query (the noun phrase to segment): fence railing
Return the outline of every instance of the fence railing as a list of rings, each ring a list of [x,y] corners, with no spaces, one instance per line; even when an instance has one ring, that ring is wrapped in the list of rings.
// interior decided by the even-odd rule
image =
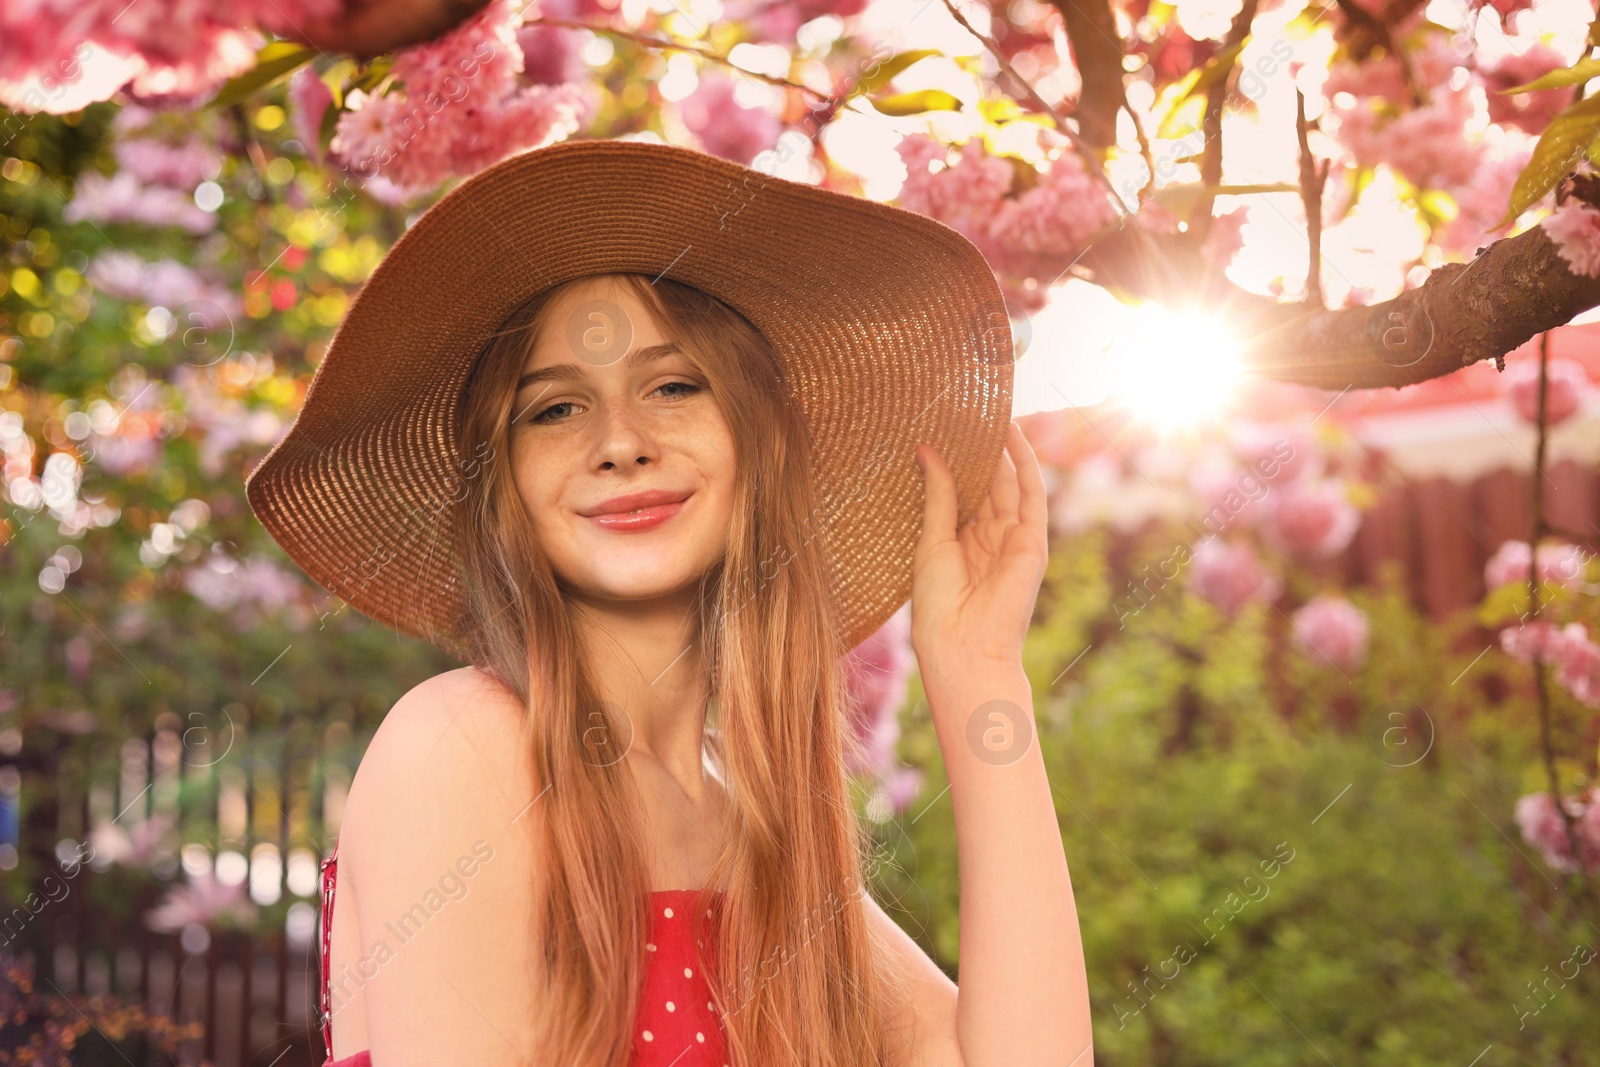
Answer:
[[[164,713],[147,733],[118,741],[41,730],[14,758],[22,810],[20,870],[31,872],[34,895],[25,906],[0,915],[0,940],[34,966],[38,987],[64,996],[109,995],[183,1023],[202,1022],[204,1035],[179,1047],[179,1062],[229,1067],[315,1067],[325,1056],[317,1020],[320,862],[334,835],[360,747],[351,722],[312,716],[260,727],[242,704],[185,721]],[[135,1063],[172,1063],[134,1041]]]

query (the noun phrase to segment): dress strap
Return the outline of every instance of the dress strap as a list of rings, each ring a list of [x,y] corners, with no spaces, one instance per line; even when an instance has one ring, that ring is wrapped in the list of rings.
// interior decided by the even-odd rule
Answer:
[[[330,950],[334,892],[336,883],[338,842],[337,837],[333,848],[322,864],[321,948],[319,1008],[322,1032],[328,1060],[332,1060],[330,980],[331,955]]]

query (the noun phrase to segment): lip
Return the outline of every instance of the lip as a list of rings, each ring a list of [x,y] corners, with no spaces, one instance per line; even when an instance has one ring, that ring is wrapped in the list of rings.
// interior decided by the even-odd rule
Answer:
[[[618,497],[580,513],[599,526],[618,532],[632,532],[650,529],[660,525],[680,512],[691,494],[660,490]]]
[[[661,505],[680,503],[689,497],[691,492],[666,490],[645,491],[612,498],[590,508],[580,510],[578,514],[588,517],[596,517],[632,511],[643,508],[654,508]]]

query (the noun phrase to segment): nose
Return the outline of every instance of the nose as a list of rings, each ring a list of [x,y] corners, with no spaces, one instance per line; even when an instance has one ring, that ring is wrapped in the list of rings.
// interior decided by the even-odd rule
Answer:
[[[600,406],[599,417],[595,421],[599,438],[596,445],[597,467],[602,470],[618,469],[653,462],[658,456],[657,444],[645,425],[643,413],[635,409],[627,395],[615,395],[607,398]]]

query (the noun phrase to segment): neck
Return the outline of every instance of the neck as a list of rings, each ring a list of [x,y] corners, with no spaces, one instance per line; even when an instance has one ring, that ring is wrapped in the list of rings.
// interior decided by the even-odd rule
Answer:
[[[681,593],[645,601],[581,600],[576,614],[578,629],[588,653],[601,698],[625,713],[632,732],[631,739],[620,739],[631,755],[650,756],[668,770],[691,798],[703,789],[702,745],[709,686],[702,647],[693,641],[693,587]]]

